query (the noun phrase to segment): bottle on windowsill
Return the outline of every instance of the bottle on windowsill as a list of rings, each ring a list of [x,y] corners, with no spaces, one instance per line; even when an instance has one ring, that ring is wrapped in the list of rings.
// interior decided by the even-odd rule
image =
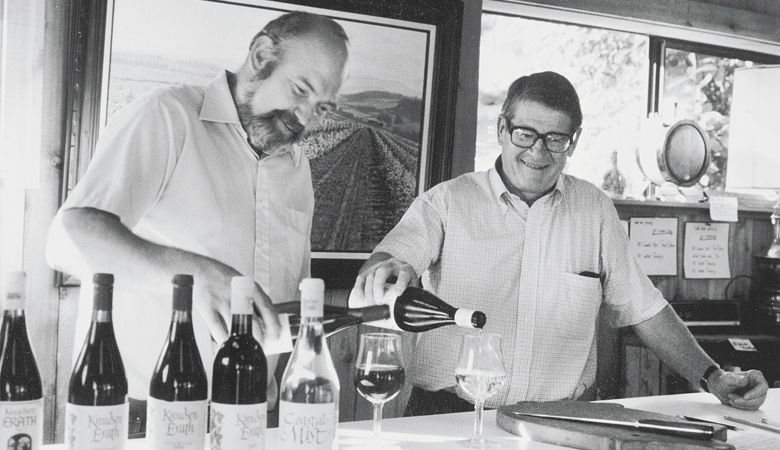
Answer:
[[[618,158],[617,151],[612,151],[610,158],[610,169],[604,174],[601,189],[609,196],[613,198],[623,198],[626,187],[626,181],[625,177],[618,167]]]

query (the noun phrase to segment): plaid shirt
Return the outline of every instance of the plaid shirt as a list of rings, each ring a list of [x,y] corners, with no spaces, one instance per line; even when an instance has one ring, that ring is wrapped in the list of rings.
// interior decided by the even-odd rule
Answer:
[[[610,324],[619,327],[637,324],[652,317],[668,303],[640,269],[629,249],[627,236],[620,224],[613,203],[592,184],[567,175],[561,176],[552,192],[536,201],[531,207],[507,190],[497,170],[470,173],[437,185],[417,198],[398,224],[375,249],[392,255],[408,263],[420,274],[428,270],[426,287],[453,306],[485,311],[488,319],[484,330],[502,335],[502,352],[507,378],[501,390],[485,403],[492,407],[522,401],[545,401],[576,398],[595,383],[598,314],[602,306]],[[451,326],[419,334],[414,356],[407,372],[411,384],[427,390],[454,389],[463,399],[470,397],[456,386],[454,374],[462,335],[475,331]],[[578,275],[585,271],[600,274],[600,279]]]

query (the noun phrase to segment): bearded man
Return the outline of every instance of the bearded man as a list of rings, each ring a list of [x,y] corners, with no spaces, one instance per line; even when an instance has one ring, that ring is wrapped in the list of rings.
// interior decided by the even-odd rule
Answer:
[[[196,338],[210,380],[214,347],[226,339],[230,322],[230,281],[233,276],[250,276],[256,281],[254,330],[259,340],[277,337],[280,325],[271,300],[295,299],[298,282],[310,274],[310,237],[314,200],[309,163],[294,142],[333,107],[342,82],[348,54],[348,39],[342,27],[328,17],[293,11],[271,21],[252,39],[247,57],[237,72],[223,71],[206,87],[178,86],[165,88],[138,100],[118,112],[104,131],[88,170],[59,211],[51,227],[47,250],[49,265],[83,280],[75,338],[80,345],[89,326],[91,309],[91,273],[106,272],[115,274],[114,327],[127,372],[132,424],[135,410],[142,416],[148,391],[149,383],[170,319],[172,276],[179,273],[194,275],[194,326]],[[276,399],[274,372],[278,357],[268,357],[269,411]]]

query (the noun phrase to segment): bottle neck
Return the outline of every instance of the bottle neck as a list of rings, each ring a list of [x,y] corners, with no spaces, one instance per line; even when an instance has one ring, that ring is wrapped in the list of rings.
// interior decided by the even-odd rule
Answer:
[[[231,335],[252,335],[252,314],[234,314],[232,317],[231,331]]]
[[[303,343],[312,348],[318,353],[321,348],[325,337],[324,333],[323,318],[318,316],[312,317],[305,317],[301,317],[301,323],[299,332],[298,341]]]
[[[92,322],[101,323],[105,323],[112,322],[112,310],[94,309],[92,315]]]
[[[192,315],[190,310],[182,310],[174,309],[172,315],[171,322],[178,323],[192,323]]]
[[[15,336],[23,335],[26,336],[26,322],[24,309],[10,309],[4,311],[3,318],[3,323],[8,334]]]

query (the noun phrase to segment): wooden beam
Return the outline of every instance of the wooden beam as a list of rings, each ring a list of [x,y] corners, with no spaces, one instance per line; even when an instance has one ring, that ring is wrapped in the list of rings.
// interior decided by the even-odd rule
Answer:
[[[542,5],[564,9],[592,12],[619,17],[624,17],[653,22],[668,24],[685,28],[708,31],[780,43],[780,16],[695,0],[656,0],[652,1],[638,0],[532,0],[507,2]]]

